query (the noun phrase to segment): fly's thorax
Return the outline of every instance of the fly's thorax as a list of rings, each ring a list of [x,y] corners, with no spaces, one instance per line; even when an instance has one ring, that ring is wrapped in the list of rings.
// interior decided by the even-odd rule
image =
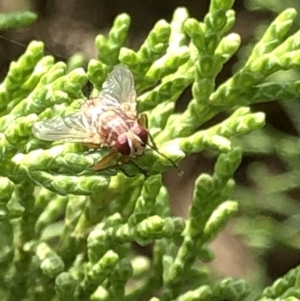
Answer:
[[[98,135],[102,137],[104,142],[102,146],[115,147],[116,142],[119,136],[123,134],[128,132],[132,126],[137,122],[130,118],[125,114],[123,112],[114,110],[108,110],[103,112],[97,116],[97,120],[95,123],[95,128],[97,128]]]
[[[121,105],[121,108],[124,113],[125,112],[128,117],[132,119],[136,119],[136,102],[126,102]]]

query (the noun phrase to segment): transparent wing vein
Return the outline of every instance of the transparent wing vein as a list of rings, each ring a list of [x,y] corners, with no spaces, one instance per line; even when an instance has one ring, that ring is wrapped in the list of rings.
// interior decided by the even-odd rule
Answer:
[[[102,90],[100,94],[100,98],[108,105],[114,106],[119,105],[125,103],[136,103],[136,93],[134,83],[134,79],[132,74],[128,68],[122,65],[117,65],[108,76],[102,87]]]
[[[88,142],[91,138],[91,131],[90,127],[85,120],[85,118],[82,114],[78,113],[63,117],[59,117],[48,120],[42,121],[35,123],[32,129],[33,134],[38,138],[43,140],[50,141],[55,141],[59,140],[75,142]]]

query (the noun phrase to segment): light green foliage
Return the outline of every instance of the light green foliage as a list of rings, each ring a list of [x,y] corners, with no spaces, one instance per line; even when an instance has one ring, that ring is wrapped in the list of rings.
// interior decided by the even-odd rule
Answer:
[[[3,30],[16,28],[21,27],[29,26],[37,19],[37,15],[35,13],[28,11],[21,11],[19,12],[0,14],[0,29]]]
[[[245,65],[221,86],[216,87],[216,78],[225,63],[234,55],[240,44],[240,36],[229,32],[235,21],[232,0],[213,0],[203,23],[190,17],[184,8],[177,9],[170,23],[163,20],[157,22],[137,52],[124,46],[130,29],[130,17],[124,13],[117,17],[107,37],[100,35],[96,38],[97,59],[91,60],[86,71],[79,67],[82,58],[73,56],[67,65],[43,54],[43,43],[33,41],[17,62],[12,62],[6,78],[0,86],[0,187],[1,193],[0,300],[127,300],[178,301],[201,300],[243,300],[250,292],[249,285],[243,280],[224,279],[215,282],[201,263],[213,260],[213,255],[207,247],[237,210],[237,201],[230,198],[234,187],[234,174],[241,161],[243,151],[232,143],[233,137],[247,134],[264,127],[264,113],[252,113],[247,105],[287,95],[282,92],[298,82],[260,84],[268,76],[277,71],[298,67],[299,33],[288,37],[288,31],[295,17],[295,11],[291,9],[284,12],[271,24],[263,39],[259,42]],[[108,152],[103,149],[91,153],[80,143],[45,142],[34,137],[30,131],[34,123],[57,115],[64,116],[78,110],[84,99],[82,89],[88,79],[94,86],[94,93],[98,92],[109,73],[118,62],[128,66],[134,75],[138,94],[138,112],[148,114],[149,129],[161,153],[178,163],[187,155],[213,148],[218,155],[213,174],[200,174],[196,180],[188,220],[172,216],[168,192],[162,181],[162,173],[173,167],[168,159],[151,149],[135,161],[149,176],[145,177],[135,165],[127,164],[123,167],[128,177],[117,169],[94,172],[91,167]],[[174,109],[179,97],[186,88],[191,88],[192,98],[184,112],[175,114]],[[200,126],[220,112],[228,114],[224,121],[199,131]],[[153,247],[152,258],[140,256],[133,249],[133,243]],[[289,95],[299,96],[298,89],[289,89]],[[297,284],[289,283],[291,291]]]
[[[235,232],[243,237],[245,242],[255,253],[260,260],[272,254],[276,254],[278,250],[284,250],[285,254],[297,254],[300,249],[300,242],[298,236],[299,212],[298,192],[300,180],[299,167],[299,135],[300,131],[299,122],[299,100],[297,96],[299,89],[299,75],[298,70],[289,70],[277,72],[268,77],[262,84],[249,90],[247,95],[252,97],[257,102],[280,99],[288,99],[280,102],[281,111],[278,115],[285,116],[281,125],[288,123],[287,127],[293,131],[286,132],[280,128],[275,129],[270,125],[249,135],[241,137],[235,142],[243,148],[245,157],[250,158],[247,170],[248,186],[238,185],[234,195],[234,199],[243,199],[241,206],[242,214],[233,221]],[[255,38],[261,41],[256,45],[251,45],[256,56],[263,55],[270,50],[276,53],[280,53],[279,61],[286,60],[285,64],[293,64],[297,62],[299,37],[299,16],[295,13],[300,11],[299,1],[270,1],[248,0],[248,4],[251,9],[267,10],[278,16],[264,34],[260,31],[255,32]],[[285,290],[299,299],[299,293],[295,292],[299,284],[290,282]],[[264,295],[265,300],[272,300],[276,298],[288,298],[284,293],[275,295]],[[287,38],[283,44],[272,36],[278,36]],[[270,43],[265,45],[265,51],[258,45],[265,41]],[[289,259],[282,266],[289,267]],[[290,42],[294,44],[286,49],[286,45]],[[294,6],[294,9],[283,9]],[[294,33],[289,37],[289,31]],[[266,28],[267,24],[260,25]],[[285,281],[279,281],[280,285]],[[275,44],[277,50],[273,49]]]
[[[278,279],[269,287],[268,287],[264,290],[260,299],[258,299],[259,301],[270,300],[299,300],[299,284],[300,286],[299,279],[300,281],[299,274],[299,267],[296,268],[291,270],[283,277]]]

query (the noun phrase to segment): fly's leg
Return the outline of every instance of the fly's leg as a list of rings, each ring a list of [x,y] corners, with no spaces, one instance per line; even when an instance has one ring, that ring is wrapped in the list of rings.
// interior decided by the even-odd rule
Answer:
[[[135,166],[145,177],[149,177],[150,175],[142,168],[135,162],[132,160],[131,160],[127,162]]]
[[[101,146],[99,144],[89,143],[84,143],[82,144],[88,148],[97,149]]]
[[[148,128],[148,118],[146,114],[141,114],[137,121],[138,121],[138,124],[143,127],[146,128]]]
[[[106,170],[111,169],[118,169],[124,173],[127,177],[133,177],[136,175],[132,175],[128,174],[122,166],[125,164],[131,164],[135,166],[145,177],[149,176],[144,169],[143,169],[132,160],[131,159],[130,161],[128,156],[121,156],[116,164],[109,166],[110,161],[115,159],[118,154],[117,152],[114,152],[109,154],[102,159],[95,165],[93,166],[93,170],[96,171]]]
[[[160,152],[152,136],[148,130],[148,137],[151,143],[148,142],[147,144],[150,148],[154,150],[161,156],[168,160],[178,171],[178,175],[181,176],[183,175],[183,172],[175,162],[170,158],[164,154]],[[138,120],[138,123],[139,125],[145,127],[143,128],[148,128],[148,119],[146,114],[142,114]]]
[[[148,119],[146,114],[141,114],[141,115],[138,120],[138,124],[143,127],[147,129],[148,129]],[[158,148],[152,136],[148,130],[148,136],[151,143],[151,145],[148,143],[149,146],[153,149],[157,151],[158,151]]]
[[[112,165],[109,166],[109,163],[117,158],[118,155],[119,157],[119,153],[115,151],[107,155],[94,165],[93,168],[94,171],[98,171],[110,169],[115,169],[113,168],[120,169],[126,176],[130,176],[120,167],[128,161],[128,156],[121,156],[118,160],[116,164]]]
[[[115,159],[117,158],[118,154],[117,152],[111,152],[111,153],[102,158],[102,159],[93,166],[93,170],[96,171],[102,170],[107,168],[110,162]]]
[[[121,169],[121,166],[127,163],[127,164],[131,164],[135,166],[145,177],[147,177],[150,175],[147,175],[146,171],[143,169],[136,163],[127,156],[121,156],[117,164],[119,167],[119,168],[126,176],[131,177],[122,167]]]
[[[87,143],[83,143],[84,146],[88,148],[89,149],[85,152],[88,153],[93,153],[97,152],[100,147],[100,145],[99,144]]]
[[[120,165],[124,165],[122,164],[128,163],[134,165],[145,177],[149,177],[149,176],[144,169],[141,168],[137,163],[132,160],[127,156],[121,156],[117,164]],[[122,168],[123,173],[128,176],[124,171]]]

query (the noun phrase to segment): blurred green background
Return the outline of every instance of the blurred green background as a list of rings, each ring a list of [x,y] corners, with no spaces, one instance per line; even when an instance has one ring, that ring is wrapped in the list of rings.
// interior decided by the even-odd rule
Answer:
[[[211,246],[217,256],[211,266],[217,276],[228,276],[246,278],[260,289],[300,263],[300,203],[300,103],[298,99],[291,99],[279,102],[275,101],[253,106],[253,111],[265,111],[267,118],[267,126],[262,130],[247,136],[235,138],[234,144],[242,147],[244,151],[243,161],[236,175],[237,186],[233,198],[239,200],[240,212]],[[45,41],[47,52],[60,59],[66,58],[77,52],[81,52],[87,61],[97,55],[93,45],[96,34],[108,31],[116,15],[126,11],[132,18],[132,25],[127,46],[137,48],[157,20],[164,18],[170,20],[175,8],[185,6],[189,11],[191,16],[201,20],[205,15],[209,6],[209,1],[187,0],[183,1],[175,0],[131,0],[127,1],[119,0],[71,0],[67,1],[55,0],[1,0],[0,5],[0,13],[18,10],[29,9],[39,14],[39,20],[30,28],[7,31],[0,34],[25,45],[33,39]],[[218,84],[223,82],[238,67],[252,47],[253,43],[258,40],[267,24],[280,12],[289,7],[294,7],[300,13],[300,2],[296,0],[292,1],[272,0],[238,0],[234,6],[237,16],[237,22],[232,30],[242,36],[242,47],[235,57],[227,64],[217,79]],[[188,157],[182,163],[182,167],[185,171],[185,175],[179,179],[176,171],[164,174],[164,180],[170,191],[174,215],[186,216],[192,193],[194,180],[199,173],[212,171],[215,156],[213,152],[205,152]],[[25,48],[0,38],[0,77],[4,78],[11,60],[16,60]],[[273,80],[299,79],[299,72],[279,72],[272,76]],[[183,95],[176,108],[179,112],[185,108],[190,97],[187,93]],[[225,117],[221,115],[204,125],[205,129]],[[151,256],[151,249],[138,247],[140,252]]]

